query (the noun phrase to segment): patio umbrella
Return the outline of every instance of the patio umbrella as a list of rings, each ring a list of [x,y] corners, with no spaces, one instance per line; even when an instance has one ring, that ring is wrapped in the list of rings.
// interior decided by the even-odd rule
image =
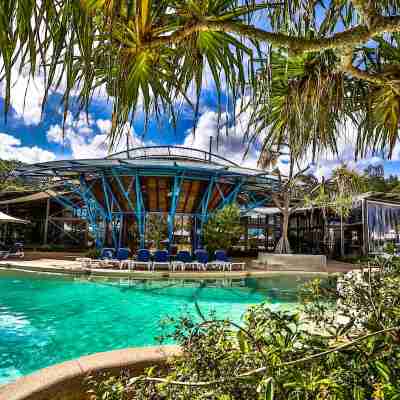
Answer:
[[[0,211],[0,223],[15,223],[26,224],[30,223],[29,221],[25,220],[10,216]]]

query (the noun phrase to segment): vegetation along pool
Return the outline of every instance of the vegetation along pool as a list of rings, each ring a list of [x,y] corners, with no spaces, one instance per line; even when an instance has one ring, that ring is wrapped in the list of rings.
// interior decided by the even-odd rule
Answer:
[[[293,309],[297,303],[297,288],[310,277],[301,276],[275,275],[267,279],[223,280],[98,280],[77,279],[22,273],[0,272],[0,384],[47,366],[84,355],[126,347],[144,346],[158,344],[156,337],[163,332],[158,322],[165,317],[188,313],[197,318],[196,301],[203,314],[214,310],[217,316],[232,319],[238,323],[243,313],[249,305],[266,301],[275,309]]]

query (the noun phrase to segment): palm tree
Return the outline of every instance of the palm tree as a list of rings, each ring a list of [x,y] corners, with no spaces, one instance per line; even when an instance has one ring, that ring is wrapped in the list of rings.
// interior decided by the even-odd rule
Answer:
[[[329,151],[336,155],[338,147],[337,143],[342,134],[345,121],[354,120],[354,115],[360,108],[365,92],[365,86],[363,82],[355,81],[341,71],[334,71],[338,59],[333,52],[329,51],[322,54],[313,53],[290,58],[283,52],[271,52],[269,66],[259,71],[259,81],[253,101],[253,111],[249,126],[250,142],[262,137],[263,143],[260,158],[264,157],[262,153],[276,146],[280,147],[285,145],[289,147],[293,158],[299,161],[303,159],[315,158],[322,152]]]
[[[243,95],[251,69],[247,70],[245,60],[252,64],[253,50],[240,37],[220,30],[191,29],[200,22],[242,24],[256,11],[272,7],[268,4],[240,6],[238,1],[230,0],[207,1],[175,0],[142,0],[138,1],[114,0],[67,0],[61,1],[49,0],[38,2],[34,0],[5,1],[0,3],[0,49],[6,86],[5,100],[7,113],[10,101],[11,76],[16,67],[22,66],[28,69],[32,75],[42,73],[46,80],[45,104],[51,89],[59,88],[64,91],[63,102],[65,114],[70,107],[73,91],[77,91],[81,107],[87,109],[96,91],[104,87],[113,104],[113,137],[120,133],[125,123],[135,117],[135,113],[143,110],[147,119],[152,115],[157,117],[169,115],[174,124],[182,100],[198,114],[198,102],[204,86],[204,74],[209,71],[219,97],[223,86],[227,88],[233,98]]]
[[[303,205],[303,200],[306,196],[318,183],[315,177],[309,173],[309,165],[303,168],[296,161],[294,154],[288,146],[284,144],[280,146],[274,146],[272,151],[265,148],[262,152],[258,162],[258,166],[263,169],[269,169],[274,168],[272,174],[276,175],[279,183],[279,192],[271,192],[272,201],[279,210],[282,216],[281,227],[281,236],[274,251],[279,254],[288,254],[292,252],[288,237],[290,217],[297,209]],[[277,166],[278,161],[280,157],[288,158],[288,171],[285,175]]]
[[[313,0],[249,1],[225,0],[1,0],[0,5],[0,53],[2,64],[1,80],[4,85],[6,115],[10,107],[11,85],[20,67],[33,77],[42,74],[47,86],[42,100],[45,105],[51,90],[57,88],[63,92],[63,103],[65,115],[78,94],[80,107],[87,110],[97,90],[105,88],[113,107],[113,125],[111,136],[115,140],[125,124],[135,118],[138,111],[144,109],[146,119],[168,115],[174,125],[183,103],[193,109],[195,120],[199,111],[198,101],[204,85],[203,75],[208,71],[215,85],[219,99],[226,88],[231,101],[247,92],[258,99],[259,77],[256,71],[261,67],[275,75],[275,57],[271,57],[269,48],[284,49],[288,57],[287,69],[302,64],[301,76],[275,89],[269,109],[290,127],[303,119],[287,112],[295,110],[296,114],[310,117],[297,127],[299,145],[313,143],[317,150],[325,144],[334,145],[338,121],[348,115],[349,87],[354,120],[360,128],[359,148],[362,153],[372,148],[392,148],[397,138],[399,93],[398,36],[400,29],[400,0],[342,0],[322,2]],[[319,129],[323,134],[321,142],[315,139]]]
[[[327,223],[327,210],[332,210],[335,214],[340,216],[341,225],[340,229],[341,247],[341,256],[344,257],[344,218],[348,217],[352,209],[355,196],[366,191],[367,186],[365,177],[354,170],[349,169],[346,165],[342,165],[334,170],[331,177],[328,179],[323,178],[321,182],[305,197],[305,205],[318,208],[322,210],[322,214],[325,221],[325,227],[324,238],[326,242],[327,233],[326,229]]]

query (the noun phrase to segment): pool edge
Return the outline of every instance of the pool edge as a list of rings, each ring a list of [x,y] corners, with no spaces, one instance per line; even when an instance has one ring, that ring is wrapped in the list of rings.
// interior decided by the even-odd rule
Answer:
[[[180,272],[158,271],[153,272],[141,271],[117,270],[93,269],[63,268],[65,267],[38,266],[18,265],[18,263],[0,263],[0,270],[9,271],[20,271],[36,273],[43,273],[80,276],[107,277],[141,279],[226,279],[260,278],[267,277],[273,275],[302,275],[306,274],[313,275],[328,275],[336,272],[329,272],[325,270],[316,270],[304,268],[304,270],[300,269],[276,269],[243,271],[191,272]]]
[[[167,359],[181,354],[180,346],[170,345],[168,346],[160,346],[133,348],[97,353],[61,363],[40,370],[11,382],[0,387],[0,400],[70,400],[85,399],[85,395],[88,389],[85,385],[85,380],[88,376],[106,372],[118,373],[123,370],[128,370],[134,373],[140,373],[146,368],[153,365],[163,366]]]

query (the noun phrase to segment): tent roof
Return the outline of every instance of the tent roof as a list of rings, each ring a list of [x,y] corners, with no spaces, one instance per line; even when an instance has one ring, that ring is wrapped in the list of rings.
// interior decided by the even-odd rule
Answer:
[[[15,223],[27,224],[30,222],[28,221],[10,216],[0,211],[0,223],[10,223],[8,222]]]
[[[23,203],[35,201],[44,200],[52,197],[56,197],[63,194],[63,192],[57,192],[50,190],[46,190],[48,191],[44,191],[35,193],[28,195],[6,200],[0,201],[0,205],[14,204],[19,203]]]

